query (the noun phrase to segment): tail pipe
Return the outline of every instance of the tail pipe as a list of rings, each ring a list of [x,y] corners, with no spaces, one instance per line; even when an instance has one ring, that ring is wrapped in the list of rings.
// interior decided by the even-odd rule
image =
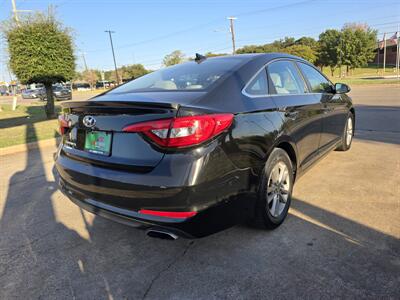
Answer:
[[[165,230],[151,228],[146,231],[147,236],[155,238],[165,239],[168,240],[174,240],[178,239],[178,236],[176,234],[169,232]]]

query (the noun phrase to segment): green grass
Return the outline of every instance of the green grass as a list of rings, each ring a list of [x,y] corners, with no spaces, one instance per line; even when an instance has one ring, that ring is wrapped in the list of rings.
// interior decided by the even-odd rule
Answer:
[[[372,77],[391,76],[396,75],[393,67],[387,67],[383,75],[383,70],[381,66],[378,70],[376,67],[364,67],[351,70],[351,75],[340,78],[340,69],[335,69],[333,77],[331,74],[330,69],[325,67],[323,71],[326,76],[334,83],[338,82],[345,83],[350,85],[387,84],[393,84],[400,83],[400,80],[396,79],[397,78],[389,79],[374,78]],[[345,72],[345,67],[343,67],[341,72]]]
[[[362,85],[389,84],[400,84],[400,80],[394,79],[373,79],[353,78],[331,78],[331,81],[335,83],[339,82],[347,84],[351,86],[352,85]]]
[[[383,69],[381,66],[378,70],[376,67],[361,67],[350,71],[349,77],[366,77],[377,76],[381,76],[386,75],[384,76],[396,75],[396,74],[393,67],[387,67],[384,74],[383,73]],[[323,70],[326,75],[331,76],[330,68],[326,67]],[[340,71],[338,67],[334,72],[334,77],[339,77],[340,73]],[[342,72],[345,72],[346,68],[342,66]]]
[[[5,105],[0,105],[2,110],[0,113],[0,148],[21,144],[23,144],[48,139],[54,138],[58,136],[58,123],[57,119],[48,120],[46,117],[43,104],[35,103],[30,105],[18,105],[16,110],[12,111],[11,105],[3,104]],[[57,111],[59,111],[59,106],[56,106]]]

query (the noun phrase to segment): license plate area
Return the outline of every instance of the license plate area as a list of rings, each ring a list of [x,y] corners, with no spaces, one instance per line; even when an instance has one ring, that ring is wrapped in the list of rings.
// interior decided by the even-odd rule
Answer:
[[[91,153],[102,155],[109,156],[111,151],[112,135],[112,133],[103,131],[87,131],[85,137],[85,139],[84,150]]]

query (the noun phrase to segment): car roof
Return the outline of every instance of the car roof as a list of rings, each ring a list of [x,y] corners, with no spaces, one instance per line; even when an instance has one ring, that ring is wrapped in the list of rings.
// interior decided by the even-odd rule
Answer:
[[[287,58],[294,59],[306,62],[308,62],[302,58],[285,53],[277,52],[273,52],[269,53],[251,53],[241,54],[229,55],[210,57],[206,59],[210,59],[214,60],[225,59],[233,59],[246,61],[259,60],[263,60],[266,62],[279,58]]]

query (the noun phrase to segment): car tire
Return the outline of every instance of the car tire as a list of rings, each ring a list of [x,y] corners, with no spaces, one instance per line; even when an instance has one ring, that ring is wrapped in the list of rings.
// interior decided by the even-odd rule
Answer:
[[[354,117],[352,113],[349,113],[346,122],[340,144],[336,149],[336,151],[346,151],[350,149],[354,134]]]
[[[283,149],[275,148],[270,155],[266,163],[261,176],[255,215],[253,224],[261,228],[274,229],[281,225],[287,216],[291,201],[294,179],[292,163],[287,153]]]

